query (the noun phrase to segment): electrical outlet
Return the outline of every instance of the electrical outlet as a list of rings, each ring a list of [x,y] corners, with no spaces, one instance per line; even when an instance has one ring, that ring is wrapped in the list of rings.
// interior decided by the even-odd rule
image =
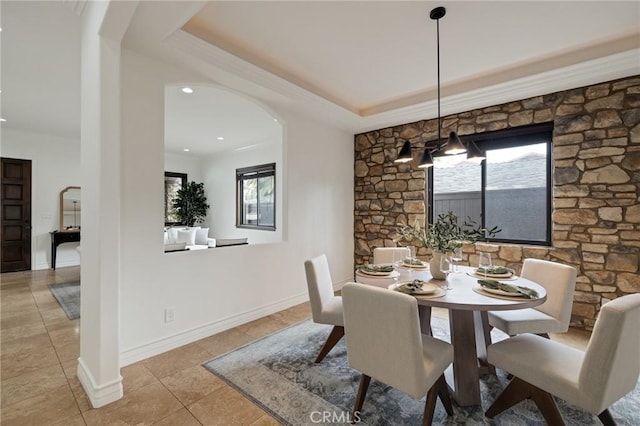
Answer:
[[[165,324],[166,323],[171,322],[175,320],[175,312],[174,308],[165,308],[164,315]]]

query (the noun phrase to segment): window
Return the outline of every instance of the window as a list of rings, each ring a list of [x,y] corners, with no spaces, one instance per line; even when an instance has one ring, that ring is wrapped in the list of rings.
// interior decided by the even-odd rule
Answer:
[[[275,230],[275,163],[239,169],[236,170],[237,193],[237,203],[236,226],[239,227],[271,230]]]
[[[490,241],[527,244],[551,245],[551,190],[552,186],[551,169],[552,130],[550,125],[545,124],[467,137],[462,139],[473,140],[486,155],[486,159],[480,163],[465,159],[467,154],[435,158],[435,166],[429,170],[429,215],[432,220],[441,213],[452,211],[464,222],[469,218],[486,228],[498,227],[502,230]]]

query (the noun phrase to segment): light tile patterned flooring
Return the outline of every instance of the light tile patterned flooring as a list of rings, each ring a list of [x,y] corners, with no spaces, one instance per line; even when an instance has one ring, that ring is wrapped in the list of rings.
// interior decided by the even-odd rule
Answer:
[[[92,409],[76,376],[77,359],[79,355],[79,320],[69,320],[49,290],[48,284],[79,281],[79,266],[52,270],[5,273],[0,276],[1,322],[1,410],[0,422],[3,426],[18,425],[185,425],[278,425],[277,421],[239,393],[202,367],[202,362],[309,317],[311,312],[308,303],[302,304],[126,367],[122,369],[124,396],[121,400],[98,409]],[[573,330],[561,338],[567,343],[584,349],[589,333]],[[446,317],[446,311],[434,310],[434,316]]]

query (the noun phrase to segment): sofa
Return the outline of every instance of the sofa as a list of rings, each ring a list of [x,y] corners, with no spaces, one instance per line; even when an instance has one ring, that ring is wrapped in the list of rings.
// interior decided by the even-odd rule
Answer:
[[[178,227],[166,227],[164,230],[164,251],[167,252],[173,251],[194,250],[205,249],[216,246],[216,240],[208,237],[209,228],[195,227],[187,227],[182,226]]]
[[[169,252],[191,250],[197,250],[218,247],[222,247],[248,244],[248,238],[220,239],[208,238],[209,228],[176,226],[178,227],[166,227],[164,230],[164,251]]]

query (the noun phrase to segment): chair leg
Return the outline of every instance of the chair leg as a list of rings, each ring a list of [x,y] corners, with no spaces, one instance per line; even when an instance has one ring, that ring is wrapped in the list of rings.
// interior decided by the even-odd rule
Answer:
[[[449,417],[453,415],[453,409],[452,404],[444,374],[442,374],[429,390],[427,395],[423,417],[423,426],[428,426],[432,425],[435,408],[437,398],[439,397]]]
[[[520,402],[525,399],[532,399],[549,425],[563,425],[565,424],[555,403],[551,394],[524,381],[515,376],[485,413],[486,417],[492,418]]]
[[[533,388],[531,398],[534,402],[549,425],[563,425],[565,424],[554,400],[551,394],[532,385],[529,385]]]
[[[443,373],[435,384],[438,386],[438,395],[448,415],[451,416],[453,415],[453,408],[452,403],[447,384]]]
[[[605,409],[605,410],[601,412],[598,416],[598,417],[604,426],[616,426],[616,423],[608,409]]]
[[[321,362],[327,354],[337,343],[345,334],[344,327],[340,326],[334,326],[326,341],[324,345],[320,351],[315,361],[315,363]]]
[[[360,381],[355,403],[352,417],[352,423],[355,419],[360,418],[359,414],[362,408],[367,391],[370,383],[371,377],[361,373]]]
[[[530,397],[530,389],[527,383],[516,377],[514,377],[496,399],[485,413],[486,417],[492,418],[516,404]]]
[[[437,381],[429,390],[427,393],[423,417],[423,426],[430,426],[432,425],[435,408],[437,398],[439,393],[439,387]]]

